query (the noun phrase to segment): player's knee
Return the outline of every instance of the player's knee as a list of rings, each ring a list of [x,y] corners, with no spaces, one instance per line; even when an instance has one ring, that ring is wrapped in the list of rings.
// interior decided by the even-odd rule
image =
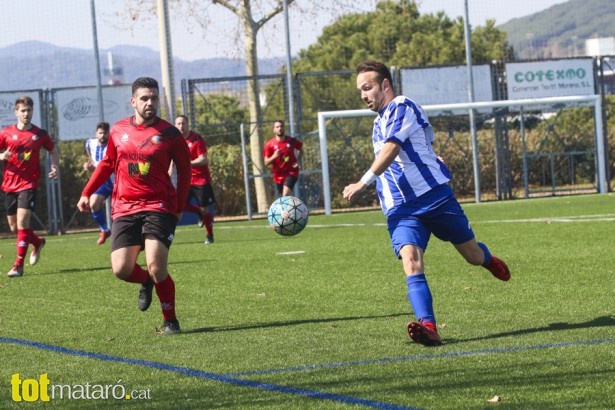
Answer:
[[[90,209],[94,212],[95,212],[101,209],[102,205],[101,201],[95,200],[91,200],[89,206],[90,204]]]
[[[112,267],[112,271],[116,278],[123,280],[129,278],[132,272],[132,268],[127,265],[121,265],[123,266],[116,267]]]
[[[151,264],[147,266],[150,273],[155,282],[162,282],[168,275],[168,270],[165,268],[156,264]]]
[[[410,275],[423,272],[424,268],[422,255],[422,251],[418,247],[410,246],[404,246],[400,252],[400,256],[406,275]]]

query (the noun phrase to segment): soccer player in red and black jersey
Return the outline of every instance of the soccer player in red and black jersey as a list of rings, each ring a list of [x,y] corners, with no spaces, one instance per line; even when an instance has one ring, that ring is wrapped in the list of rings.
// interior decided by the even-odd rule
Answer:
[[[175,120],[175,125],[182,134],[189,149],[190,153],[192,172],[189,195],[184,210],[189,212],[196,213],[201,219],[206,231],[206,237],[205,244],[210,244],[214,242],[213,231],[213,205],[215,202],[215,197],[211,183],[211,177],[209,165],[207,145],[203,137],[197,133],[190,130],[188,118],[184,115],[178,115]],[[197,201],[196,205],[190,202],[193,197]]]
[[[273,127],[274,137],[266,142],[263,152],[265,165],[272,165],[273,179],[277,189],[278,195],[283,196],[293,195],[293,190],[299,176],[299,164],[302,154],[302,142],[292,137],[284,135],[285,125],[283,120],[275,120]]]
[[[168,256],[177,223],[188,195],[191,172],[189,151],[180,132],[170,123],[157,116],[159,105],[159,88],[156,79],[142,76],[133,82],[131,102],[136,114],[118,122],[111,128],[106,154],[97,167],[83,191],[77,205],[82,212],[89,211],[89,197],[115,172],[115,184],[112,195],[111,268],[116,277],[127,282],[141,284],[138,301],[138,306],[141,311],[147,310],[151,304],[153,287],[155,288],[162,310],[163,317],[162,334],[175,334],[180,332],[180,326],[175,313],[175,285],[168,271]],[[173,160],[177,170],[177,190],[173,185],[168,169]],[[138,255],[144,249],[147,269],[142,268],[137,262]]]
[[[45,238],[38,237],[30,227],[30,219],[36,203],[36,193],[40,180],[40,152],[42,147],[51,153],[51,162],[49,178],[56,179],[58,175],[58,156],[53,141],[46,131],[32,124],[34,102],[29,96],[22,96],[17,99],[15,105],[15,114],[17,118],[17,124],[6,127],[0,132],[0,159],[5,164],[1,189],[6,193],[5,198],[7,217],[10,230],[17,234],[17,259],[8,273],[8,277],[15,277],[22,276],[24,272],[24,261],[30,243],[34,246],[29,261],[31,266],[38,263],[42,249],[45,244]]]

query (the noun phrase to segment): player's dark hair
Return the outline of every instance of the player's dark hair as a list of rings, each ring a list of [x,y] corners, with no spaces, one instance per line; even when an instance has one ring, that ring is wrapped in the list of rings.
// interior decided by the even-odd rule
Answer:
[[[284,126],[285,125],[285,121],[282,119],[277,119],[273,121],[274,126],[276,123],[280,123]]]
[[[182,118],[189,122],[189,120],[187,116],[182,114],[183,115],[177,115],[175,119],[177,120],[178,118]]]
[[[150,77],[139,77],[133,82],[132,87],[132,94],[135,95],[136,91],[139,89],[144,88],[151,89],[155,89],[159,90],[158,82],[154,79]]]
[[[110,124],[107,122],[102,121],[104,122],[99,122],[96,127],[96,129],[101,129],[105,132],[109,132],[110,130]]]
[[[356,70],[356,74],[359,74],[367,72],[374,72],[378,73],[378,82],[381,83],[386,78],[392,86],[393,83],[391,74],[387,66],[380,62],[372,60],[367,60],[357,66]]]
[[[17,98],[15,102],[15,110],[21,104],[29,107],[33,107],[34,105],[33,99],[28,96],[21,96]]]

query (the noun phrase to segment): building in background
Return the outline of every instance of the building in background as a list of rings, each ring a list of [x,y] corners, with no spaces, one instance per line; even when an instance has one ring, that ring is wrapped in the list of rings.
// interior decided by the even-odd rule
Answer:
[[[585,54],[588,56],[598,57],[605,56],[611,56],[615,55],[615,37],[604,37],[600,38],[594,38],[585,40]]]
[[[108,65],[106,69],[104,69],[104,73],[108,78],[108,85],[115,85],[122,84],[124,80],[123,75],[123,69],[119,63],[113,59],[113,55],[110,50],[107,54]]]

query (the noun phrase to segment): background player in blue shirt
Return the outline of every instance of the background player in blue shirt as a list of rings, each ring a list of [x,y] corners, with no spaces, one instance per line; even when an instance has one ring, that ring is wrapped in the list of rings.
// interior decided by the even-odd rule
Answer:
[[[106,212],[104,206],[105,201],[111,194],[113,190],[113,178],[109,178],[89,199],[89,204],[92,216],[100,228],[100,235],[97,244],[100,245],[104,244],[111,233],[107,221]],[[99,122],[96,127],[96,137],[91,139],[86,140],[85,146],[89,157],[88,161],[84,165],[85,171],[93,171],[105,155],[110,131],[110,124],[106,122]]]
[[[421,107],[405,96],[396,96],[390,72],[384,64],[376,61],[367,61],[357,66],[357,86],[363,99],[371,110],[377,113],[373,129],[374,162],[359,182],[345,186],[342,196],[349,201],[373,182],[377,182],[376,187],[383,211],[387,218],[387,223],[395,255],[401,259],[406,277],[409,300],[417,320],[409,323],[407,329],[412,340],[426,346],[439,346],[442,342],[437,330],[431,294],[424,272],[424,254],[431,234],[442,240],[451,242],[468,263],[485,267],[497,278],[503,281],[510,280],[510,271],[504,262],[491,254],[485,244],[477,242],[469,222],[448,183],[450,174],[444,163],[437,157],[432,146],[434,138],[433,129]]]

